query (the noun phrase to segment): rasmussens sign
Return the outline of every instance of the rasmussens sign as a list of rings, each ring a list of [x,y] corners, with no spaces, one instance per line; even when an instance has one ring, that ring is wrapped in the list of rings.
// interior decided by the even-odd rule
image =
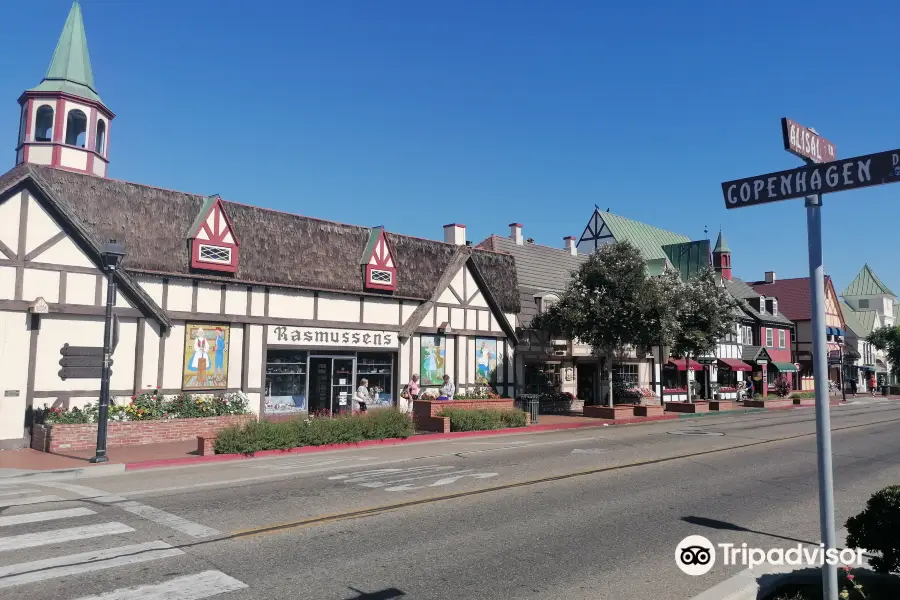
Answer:
[[[799,168],[721,183],[726,208],[730,209],[802,197],[809,195],[830,193],[896,182],[900,180],[900,149],[807,166]]]
[[[396,332],[372,330],[360,330],[308,327],[268,326],[267,345],[286,345],[332,347],[387,348],[398,348],[398,337]]]

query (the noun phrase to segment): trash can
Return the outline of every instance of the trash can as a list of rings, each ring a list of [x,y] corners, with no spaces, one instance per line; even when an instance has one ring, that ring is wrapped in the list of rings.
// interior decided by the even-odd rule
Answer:
[[[891,386],[885,385],[883,386],[882,387],[882,394],[883,396],[887,396],[889,395],[890,387]]]
[[[540,396],[535,394],[523,395],[521,401],[522,405],[522,409],[530,414],[530,422],[534,424],[538,423],[540,400]]]

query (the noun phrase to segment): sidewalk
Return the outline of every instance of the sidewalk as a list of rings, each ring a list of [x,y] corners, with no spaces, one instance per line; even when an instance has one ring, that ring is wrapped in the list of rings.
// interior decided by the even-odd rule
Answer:
[[[404,440],[372,440],[349,445],[353,447],[418,443],[463,437],[502,435],[585,428],[629,425],[685,418],[709,417],[807,408],[812,408],[814,400],[810,399],[803,404],[777,408],[752,408],[738,407],[729,411],[702,413],[668,413],[660,417],[637,417],[613,421],[573,415],[540,415],[537,424],[524,428],[439,434],[419,434]],[[181,442],[110,448],[108,452],[109,461],[106,465],[119,465],[120,470],[132,470],[166,466],[175,466],[227,460],[240,460],[249,458],[241,455],[222,455],[198,456],[196,441]],[[64,471],[81,471],[88,473],[99,466],[89,462],[95,451],[77,451],[64,454],[52,454],[29,449],[0,452],[0,479],[21,476],[37,472]],[[261,451],[255,456],[321,452],[348,447],[348,445],[308,447],[284,451]],[[851,405],[853,400],[873,400],[870,396],[861,395],[856,398],[848,397],[848,403],[842,403],[839,398],[831,397],[831,405]],[[890,397],[876,396],[874,400],[899,400],[898,396]]]

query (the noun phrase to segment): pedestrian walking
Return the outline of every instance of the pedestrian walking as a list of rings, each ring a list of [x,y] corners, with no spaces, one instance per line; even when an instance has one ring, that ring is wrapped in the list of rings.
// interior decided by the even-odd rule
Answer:
[[[367,412],[367,405],[371,400],[368,388],[368,380],[364,378],[360,380],[360,384],[355,394],[354,399],[358,409],[361,412]]]
[[[445,374],[443,378],[444,383],[439,392],[441,398],[445,398],[448,400],[452,400],[455,393],[455,387],[449,375]]]
[[[857,395],[858,388],[857,381],[855,378],[851,378],[849,381],[851,392],[853,397],[856,397]]]
[[[754,383],[752,377],[748,379],[747,386],[747,399],[749,400],[753,400],[754,398]]]
[[[872,374],[869,379],[869,382],[868,382],[871,393],[871,395],[874,399],[876,392],[877,382],[874,374]]]

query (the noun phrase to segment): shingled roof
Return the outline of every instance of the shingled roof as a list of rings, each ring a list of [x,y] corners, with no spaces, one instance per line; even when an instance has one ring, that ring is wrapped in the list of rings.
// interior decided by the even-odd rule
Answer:
[[[809,282],[809,278],[794,278],[790,279],[781,279],[771,283],[764,281],[752,282],[748,284],[759,294],[777,298],[779,302],[779,310],[794,322],[806,320],[811,320],[811,306]]]
[[[857,276],[848,286],[841,296],[848,297],[865,296],[886,295],[894,297],[896,296],[877,276],[868,264],[864,264]]]
[[[496,235],[491,235],[476,247],[506,253],[514,257],[516,266],[518,283],[522,286],[536,290],[560,292],[565,291],[573,273],[578,271],[580,265],[588,260],[589,255],[572,255],[568,250],[526,242],[520,245],[510,238]]]
[[[647,260],[669,258],[663,249],[663,246],[691,242],[690,237],[608,212],[599,213],[617,241],[628,241],[639,249]]]
[[[779,302],[779,314],[775,315],[767,312],[763,314],[753,306],[750,301],[759,298],[761,294],[757,292],[744,281],[734,277],[732,280],[724,280],[725,287],[729,294],[740,302],[743,311],[758,320],[788,325],[792,324],[791,320],[782,313],[782,300],[777,296],[773,295]]]
[[[31,164],[22,164],[0,177],[0,194],[16,183],[31,177],[37,185],[51,195],[97,240],[116,239],[126,246],[125,268],[127,272],[189,277],[316,290],[365,294],[359,261],[370,236],[370,228],[339,223],[226,201],[225,209],[241,239],[240,264],[235,277],[199,274],[190,270],[190,250],[185,233],[208,197],[80,174]],[[459,247],[442,242],[389,233],[387,237],[396,256],[398,271],[398,287],[394,297],[428,300]],[[517,313],[519,309],[518,284],[514,260],[510,255],[484,250],[474,250],[468,264],[477,270],[503,312]]]

